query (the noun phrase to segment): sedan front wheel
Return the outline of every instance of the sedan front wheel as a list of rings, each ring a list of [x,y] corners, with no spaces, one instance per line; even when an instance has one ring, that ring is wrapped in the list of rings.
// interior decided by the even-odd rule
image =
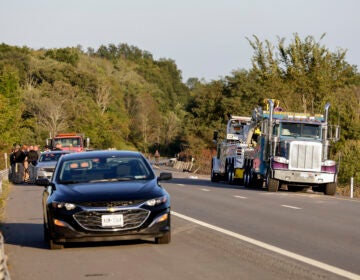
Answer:
[[[159,237],[155,238],[155,243],[158,244],[169,244],[171,240],[171,231],[166,232],[162,237]]]
[[[52,250],[62,249],[64,248],[64,244],[56,243],[51,239],[49,239],[48,244],[49,244],[49,248]]]

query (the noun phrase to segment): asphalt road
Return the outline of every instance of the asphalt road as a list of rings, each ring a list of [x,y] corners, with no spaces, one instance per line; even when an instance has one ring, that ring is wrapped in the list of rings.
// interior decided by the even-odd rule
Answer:
[[[5,221],[2,227],[11,278],[15,279],[347,279],[360,279],[360,201],[320,195],[284,192],[273,193],[257,190],[251,190],[220,183],[212,183],[208,180],[191,174],[174,172],[174,179],[163,184],[170,194],[172,201],[172,242],[167,245],[157,245],[151,240],[123,242],[74,244],[62,250],[49,250],[43,239],[41,200],[42,187],[27,185],[13,185],[6,204]]]

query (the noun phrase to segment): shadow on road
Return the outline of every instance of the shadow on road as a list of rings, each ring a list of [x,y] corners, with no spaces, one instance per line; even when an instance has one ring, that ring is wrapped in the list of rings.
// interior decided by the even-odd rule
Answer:
[[[25,247],[42,248],[46,248],[47,246],[43,238],[43,224],[27,223],[3,223],[1,226],[2,234],[3,232],[5,244],[19,245],[20,246]]]
[[[23,247],[28,247],[42,249],[49,249],[48,245],[44,239],[43,232],[43,224],[19,223],[5,223],[1,225],[0,230],[2,231],[4,238],[4,243]],[[117,241],[95,242],[86,242],[66,243],[64,248],[104,247],[109,246],[143,245],[146,244],[154,244],[154,240],[131,240]]]

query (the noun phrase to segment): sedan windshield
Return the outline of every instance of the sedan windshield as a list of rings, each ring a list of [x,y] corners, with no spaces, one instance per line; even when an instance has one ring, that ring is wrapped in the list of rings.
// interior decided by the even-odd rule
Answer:
[[[63,153],[44,153],[43,155],[42,153],[39,159],[39,162],[58,161],[59,158],[63,155],[65,154]]]
[[[87,182],[123,181],[128,180],[138,180],[153,179],[154,177],[153,173],[143,158],[130,157],[130,158],[109,157],[101,157],[77,159],[63,161],[61,166],[59,168],[58,177],[59,183],[67,184]]]

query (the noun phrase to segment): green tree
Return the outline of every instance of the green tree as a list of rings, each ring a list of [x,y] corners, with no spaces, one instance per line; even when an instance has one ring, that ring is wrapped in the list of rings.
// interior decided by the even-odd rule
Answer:
[[[0,110],[1,114],[0,121],[0,130],[1,140],[0,149],[8,149],[14,142],[21,143],[22,139],[21,117],[24,110],[24,106],[22,102],[19,87],[19,78],[17,69],[11,66],[4,66],[0,71]]]
[[[57,49],[51,49],[45,52],[45,56],[49,57],[56,60],[60,62],[64,62],[73,65],[71,66],[76,66],[79,60],[79,49],[75,48],[61,48]]]
[[[360,186],[360,160],[359,162],[360,156],[360,140],[351,140],[346,142],[341,152],[339,152],[340,160],[339,183],[344,184],[349,184],[351,176],[352,178],[353,176],[356,186]]]
[[[311,35],[302,40],[296,33],[292,41],[287,47],[285,44],[285,38],[278,39],[278,44],[276,49],[267,39],[263,44],[256,36],[254,41],[248,40],[255,52],[253,59],[253,70],[258,76],[259,82],[263,85],[269,96],[281,100],[284,107],[290,110],[299,110],[300,107],[305,112],[317,112],[321,110],[325,104],[330,93],[353,82],[356,76],[356,67],[349,65],[345,60],[346,51],[340,50],[333,53],[314,39]],[[325,36],[323,35],[320,40]]]

